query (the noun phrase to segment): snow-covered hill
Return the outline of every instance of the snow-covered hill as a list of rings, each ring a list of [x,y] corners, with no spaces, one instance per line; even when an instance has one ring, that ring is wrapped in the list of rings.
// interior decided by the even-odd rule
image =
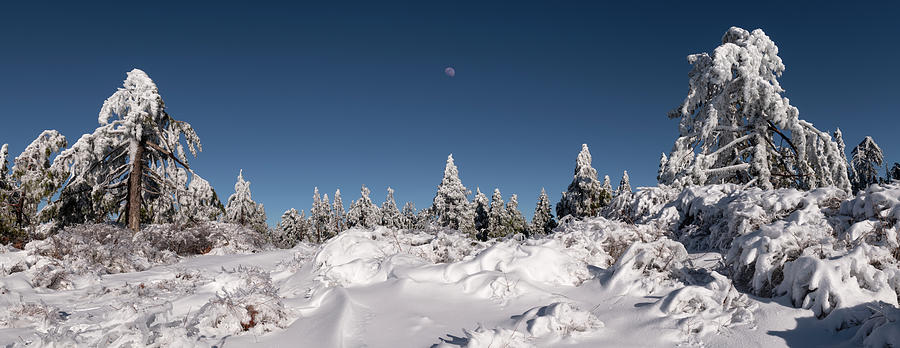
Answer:
[[[897,233],[900,214],[900,186],[876,186],[848,201],[835,189],[809,191],[744,189],[731,185],[713,185],[677,191],[651,187],[615,199],[601,218],[564,222],[553,234],[542,238],[478,242],[454,231],[397,231],[385,228],[347,230],[320,246],[303,244],[288,250],[264,248],[252,231],[219,222],[182,233],[156,225],[133,236],[131,232],[106,225],[82,226],[27,245],[24,251],[9,249],[0,254],[0,344],[7,346],[136,346],[429,347],[768,346],[900,346],[900,312],[897,308],[900,274]]]

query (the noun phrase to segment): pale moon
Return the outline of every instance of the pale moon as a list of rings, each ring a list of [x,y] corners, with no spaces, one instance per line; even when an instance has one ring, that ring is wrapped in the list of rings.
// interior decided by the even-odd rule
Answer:
[[[455,75],[455,70],[453,67],[449,67],[449,66],[445,68],[444,73],[449,77],[454,77]]]

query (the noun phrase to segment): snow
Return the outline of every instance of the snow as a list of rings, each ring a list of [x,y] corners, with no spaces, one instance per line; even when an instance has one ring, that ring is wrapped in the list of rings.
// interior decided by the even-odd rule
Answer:
[[[900,185],[873,185],[856,197],[847,198],[841,190],[824,188],[805,192],[792,189],[766,190],[729,185],[710,185],[678,191],[666,187],[646,188],[617,196],[601,217],[578,220],[567,218],[550,234],[527,239],[520,235],[483,241],[451,229],[409,230],[380,227],[348,229],[318,246],[301,240],[291,249],[273,249],[253,229],[212,221],[191,229],[179,229],[177,225],[152,225],[136,234],[112,225],[85,225],[68,228],[45,240],[30,242],[23,251],[7,247],[0,252],[0,304],[9,310],[0,313],[0,346],[261,346],[372,347],[416,346],[447,347],[743,346],[845,345],[878,347],[898,344],[900,269],[895,256]],[[201,244],[204,250],[187,246]]]

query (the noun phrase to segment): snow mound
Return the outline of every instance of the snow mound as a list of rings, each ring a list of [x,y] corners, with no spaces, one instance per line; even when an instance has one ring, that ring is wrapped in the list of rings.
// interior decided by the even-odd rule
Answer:
[[[502,347],[535,347],[544,346],[564,340],[588,336],[604,327],[604,323],[593,314],[579,309],[570,303],[562,302],[557,302],[546,306],[533,308],[520,315],[513,316],[507,326],[490,329],[480,326],[473,330],[463,330],[466,337],[454,340],[448,340],[442,339],[442,343],[434,346],[438,348],[460,347],[475,348]]]

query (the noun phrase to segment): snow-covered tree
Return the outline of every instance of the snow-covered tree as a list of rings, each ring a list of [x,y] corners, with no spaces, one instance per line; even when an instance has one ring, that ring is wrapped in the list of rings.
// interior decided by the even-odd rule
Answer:
[[[478,239],[482,239],[483,240],[487,238],[486,233],[489,227],[489,216],[490,204],[486,196],[480,190],[480,188],[476,188],[476,193],[473,200],[474,218],[474,225]]]
[[[506,223],[506,234],[511,235],[519,233],[525,233],[526,231],[527,224],[526,220],[521,212],[518,208],[517,194],[512,194],[506,205],[507,220]]]
[[[208,221],[215,221],[224,213],[225,209],[212,186],[207,181],[195,173],[187,185],[186,193],[176,195],[178,208],[175,212],[175,216],[174,221],[179,224],[186,224],[203,222]],[[186,172],[180,176],[186,177]]]
[[[134,69],[128,73],[123,86],[105,101],[100,111],[98,119],[100,126],[91,134],[84,135],[70,148],[64,151],[54,160],[53,170],[66,173],[69,179],[65,186],[75,186],[84,183],[92,187],[92,197],[103,201],[94,205],[111,210],[99,212],[103,215],[118,214],[120,219],[126,220],[128,227],[135,231],[139,229],[143,212],[151,212],[149,208],[155,199],[167,199],[173,203],[179,200],[172,195],[184,194],[188,192],[178,178],[180,167],[193,174],[188,165],[184,144],[194,157],[202,148],[196,133],[188,123],[176,120],[169,115],[155,83],[142,70]],[[152,216],[146,220],[154,220]]]
[[[543,187],[535,208],[534,214],[530,228],[530,235],[545,235],[550,233],[557,225],[557,224],[552,215],[550,203],[548,196]]]
[[[562,193],[562,197],[556,208],[557,214],[560,218],[570,215],[576,218],[591,216],[596,216],[600,211],[602,207],[608,203],[611,198],[611,189],[604,188],[610,183],[601,184],[597,178],[597,172],[591,165],[592,159],[587,144],[583,144],[582,149],[577,158],[573,181],[569,185],[567,191]]]
[[[886,179],[887,181],[892,183],[896,182],[900,182],[900,163],[895,162],[887,171],[886,175]]]
[[[495,189],[492,196],[490,208],[488,215],[488,219],[487,238],[496,238],[508,235],[508,225],[509,217],[501,193],[499,189]]]
[[[234,223],[246,226],[250,226],[255,229],[261,231],[265,231],[266,227],[266,219],[263,205],[253,201],[250,189],[250,182],[244,180],[241,169],[234,187],[234,192],[228,199],[225,209],[225,222]]]
[[[308,239],[308,228],[305,216],[305,213],[298,213],[296,209],[291,208],[282,215],[281,219],[276,228],[276,235],[273,242],[282,247],[291,248],[295,246],[301,241]]]
[[[4,184],[8,179],[9,168],[8,153],[8,144],[3,144],[0,148],[0,185]]]
[[[15,212],[16,221],[19,226],[24,226],[39,222],[37,215],[39,205],[47,200],[58,190],[65,180],[65,176],[62,172],[51,170],[51,164],[50,157],[67,146],[66,138],[55,130],[45,130],[14,160],[11,175],[7,180],[9,187],[13,189],[14,202],[9,204]]]
[[[310,226],[311,232],[315,239],[315,243],[321,243],[332,237],[332,208],[327,195],[320,197],[317,186],[314,190],[313,203],[310,215]]]
[[[828,134],[818,130],[812,124],[800,119],[798,109],[790,104],[778,80],[785,68],[778,54],[778,48],[762,30],[749,31],[732,26],[723,36],[722,43],[711,55],[704,53],[689,55],[688,60],[694,66],[689,75],[689,92],[683,103],[669,114],[670,118],[680,118],[679,136],[660,173],[659,180],[661,184],[680,186],[722,183],[733,183],[764,188],[791,187],[806,189],[825,186],[835,186],[849,192],[850,186],[845,162],[836,142]]]
[[[623,174],[622,178],[618,187],[616,191],[616,195],[628,194],[632,193],[632,189],[630,184],[630,180],[627,171],[624,171]]]
[[[332,220],[333,226],[333,233],[338,234],[346,229],[346,212],[342,200],[340,189],[337,189],[334,196],[333,206],[332,208],[333,216]]]
[[[846,146],[842,136],[842,131],[838,127],[833,134],[834,140],[838,148],[839,155],[846,161]]]
[[[401,214],[401,229],[414,229],[417,225],[418,219],[414,203],[410,202],[406,202],[402,209]]]
[[[389,228],[396,229],[401,228],[401,214],[394,199],[394,191],[391,187],[387,187],[387,196],[381,207],[381,225]]]
[[[851,157],[851,182],[854,193],[866,189],[869,185],[874,184],[879,182],[879,167],[883,165],[883,154],[882,150],[874,141],[870,136],[866,136],[861,143],[852,150]]]
[[[437,189],[436,195],[433,200],[433,204],[431,211],[437,224],[440,226],[458,230],[465,233],[474,234],[475,230],[474,225],[474,213],[471,205],[468,200],[467,195],[471,193],[461,182],[452,154],[450,154],[447,160],[443,178]]]
[[[370,196],[370,190],[364,185],[361,186],[361,198],[353,202],[348,213],[347,223],[348,227],[354,227],[358,226],[366,228],[372,228],[379,224],[381,219],[378,207],[372,203]]]

